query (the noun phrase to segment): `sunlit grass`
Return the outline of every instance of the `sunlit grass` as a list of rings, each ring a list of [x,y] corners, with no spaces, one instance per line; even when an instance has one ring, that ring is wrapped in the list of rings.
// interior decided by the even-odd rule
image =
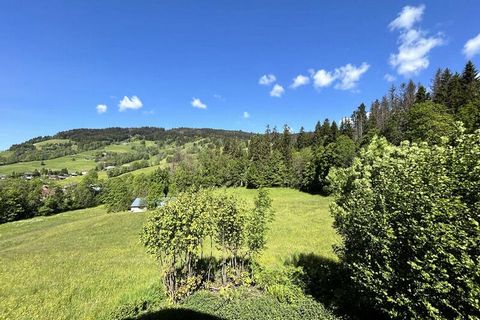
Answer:
[[[152,284],[159,281],[158,267],[154,258],[146,254],[139,241],[139,237],[147,213],[106,213],[103,207],[73,211],[49,217],[41,217],[0,225],[0,319],[102,319],[126,301],[134,300]],[[270,189],[276,215],[268,235],[268,247],[261,257],[262,263],[269,266],[278,266],[294,254],[312,252],[325,257],[334,257],[331,246],[339,240],[331,226],[332,220],[328,212],[329,198],[311,195],[288,189]],[[238,188],[225,190],[252,205],[257,191]]]
[[[43,161],[44,165],[43,166],[41,161],[37,161],[21,162],[0,166],[0,174],[10,174],[14,172],[20,173],[25,172],[33,172],[36,168],[39,172],[43,168],[54,170],[59,170],[66,168],[70,171],[87,171],[91,169],[95,168],[96,164],[93,155],[94,151],[89,151],[80,153],[52,159],[46,160]]]
[[[70,142],[72,140],[68,139],[49,139],[47,140],[35,143],[34,142],[34,146],[38,149],[43,149],[41,148],[48,145],[61,144],[65,144]]]

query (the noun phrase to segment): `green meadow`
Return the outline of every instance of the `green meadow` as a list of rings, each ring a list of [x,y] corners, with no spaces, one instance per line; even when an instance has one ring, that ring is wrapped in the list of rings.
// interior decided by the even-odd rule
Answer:
[[[40,149],[45,146],[51,145],[55,145],[66,144],[72,141],[69,139],[49,139],[47,140],[35,143],[34,142],[34,146],[38,149]]]
[[[136,300],[150,288],[160,282],[157,263],[153,257],[146,254],[138,239],[147,213],[108,213],[101,207],[68,212],[48,217],[41,217],[0,225],[0,300],[2,304],[0,311],[0,319],[107,319],[111,313],[122,305]],[[339,239],[332,227],[332,219],[328,211],[329,198],[302,193],[291,189],[271,189],[270,192],[276,214],[268,235],[268,246],[261,258],[262,263],[269,266],[280,266],[293,255],[312,252],[327,258],[335,258],[332,247]],[[237,188],[224,190],[252,205],[257,191]]]
[[[44,168],[55,170],[59,170],[66,168],[70,171],[87,171],[95,168],[96,164],[93,155],[94,151],[88,151],[80,153],[52,159],[46,160],[43,161],[44,165],[42,165],[41,161],[37,161],[21,162],[0,166],[0,174],[10,174],[14,172],[31,172],[35,170],[35,169],[39,171]]]

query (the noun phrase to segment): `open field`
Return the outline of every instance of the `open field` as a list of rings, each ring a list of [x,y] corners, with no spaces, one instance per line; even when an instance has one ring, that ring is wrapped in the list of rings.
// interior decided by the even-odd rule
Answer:
[[[0,296],[2,303],[0,310],[0,319],[90,319],[105,318],[107,314],[129,296],[135,296],[137,291],[147,287],[159,277],[154,259],[147,255],[139,243],[139,235],[144,219],[144,214],[137,215],[128,213],[107,214],[102,207],[90,209],[73,211],[46,218],[41,217],[7,224],[0,226],[0,281],[2,285]]]
[[[132,146],[139,146],[141,145],[140,141],[136,141],[132,142],[128,142],[117,144],[112,144],[107,146],[103,148],[105,151],[112,152],[121,153],[125,153],[129,152],[133,150]],[[155,142],[153,141],[147,141],[149,140],[145,141],[145,145],[146,147],[155,146]]]
[[[68,139],[51,139],[43,141],[36,143],[34,143],[34,146],[38,149],[42,149],[42,147],[49,145],[61,144],[65,144],[70,142],[70,140]]]
[[[261,258],[263,263],[269,265],[276,265],[281,264],[293,255],[300,253],[314,253],[327,258],[335,259],[337,258],[332,249],[332,244],[339,243],[340,239],[332,227],[333,219],[330,215],[328,209],[330,201],[328,197],[307,194],[299,191],[285,188],[278,188],[274,189],[269,189],[276,215],[270,227],[267,239],[267,248]],[[253,206],[254,197],[256,196],[257,190],[241,188],[225,189],[226,192],[246,201],[248,205]]]
[[[87,171],[91,169],[95,168],[95,162],[93,157],[94,151],[85,152],[47,160],[44,160],[44,165],[42,166],[40,161],[19,162],[17,163],[0,166],[0,174],[10,174],[14,172],[31,172],[36,169],[40,171],[43,167],[44,168],[55,170],[60,170],[66,168],[70,171]]]
[[[41,217],[0,225],[0,281],[1,319],[104,319],[121,304],[133,300],[159,280],[156,263],[153,257],[146,254],[139,242],[139,235],[146,217],[145,213],[126,213],[107,214],[102,207],[68,212],[49,217]],[[328,212],[329,198],[311,195],[288,189],[270,189],[276,214],[268,236],[268,247],[262,257],[263,263],[273,266],[280,265],[293,254],[313,252],[324,257],[334,257],[331,246],[339,240],[331,226],[332,220]],[[256,190],[239,189],[225,190],[252,205]]]

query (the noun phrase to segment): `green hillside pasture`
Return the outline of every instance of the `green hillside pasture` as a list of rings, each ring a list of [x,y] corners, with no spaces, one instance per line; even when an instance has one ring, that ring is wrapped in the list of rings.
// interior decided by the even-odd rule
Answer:
[[[123,213],[107,214],[102,207],[73,211],[49,217],[41,217],[0,225],[0,300],[2,304],[0,319],[102,319],[123,304],[141,300],[147,290],[160,280],[157,266],[154,257],[147,255],[139,242],[139,236],[147,213]],[[331,227],[332,221],[328,211],[329,198],[311,195],[288,189],[269,189],[276,215],[269,232],[267,248],[261,258],[263,263],[272,267],[280,266],[293,255],[301,253],[313,253],[328,258],[335,258],[331,247],[340,240]],[[227,192],[245,200],[251,206],[258,191],[238,188],[217,192]]]
[[[108,313],[130,296],[134,297],[140,293],[136,292],[148,287],[158,279],[158,270],[154,259],[146,254],[139,242],[139,236],[144,220],[144,215],[127,213],[107,214],[102,207],[75,211],[44,218],[42,217],[0,225],[0,299],[2,306],[0,310],[0,319],[92,319],[105,318]]]
[[[140,141],[135,141],[133,142],[128,142],[117,144],[112,144],[105,147],[104,150],[110,152],[122,153],[126,153],[132,151],[132,147],[136,145],[137,146],[141,146]],[[145,141],[145,145],[146,147],[155,146],[155,141],[147,141],[149,140]]]
[[[70,139],[50,139],[48,140],[43,141],[36,143],[34,143],[34,146],[38,149],[42,149],[42,147],[49,145],[58,145],[65,144],[70,142]]]
[[[43,167],[44,168],[55,170],[60,170],[66,168],[70,171],[87,171],[91,169],[95,168],[96,164],[92,155],[92,151],[88,151],[73,155],[66,156],[48,160],[44,160],[44,166],[41,165],[41,161],[22,162],[0,166],[0,174],[10,174],[14,172],[20,173],[23,172],[31,172],[36,169],[40,171]]]
[[[261,262],[266,265],[276,266],[281,265],[295,254],[304,253],[304,254],[313,253],[322,257],[336,260],[337,258],[331,246],[340,243],[341,239],[332,227],[333,219],[330,215],[328,207],[330,202],[330,198],[316,195],[312,195],[295,190],[284,188],[268,189],[273,202],[272,204],[275,211],[274,221],[271,223],[269,232],[267,236],[267,247],[261,258]],[[254,198],[257,194],[257,190],[241,188],[224,189],[227,194],[232,194],[239,198],[244,200],[248,205],[253,207],[254,203]]]

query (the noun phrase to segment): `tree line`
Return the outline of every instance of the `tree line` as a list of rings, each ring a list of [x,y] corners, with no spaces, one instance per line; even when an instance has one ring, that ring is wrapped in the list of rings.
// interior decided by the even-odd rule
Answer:
[[[42,180],[37,178],[32,180],[14,179],[0,180],[0,223],[4,223],[12,221],[30,218],[37,216],[45,216],[71,210],[85,208],[95,206],[101,203],[100,192],[101,188],[98,180],[98,176],[95,171],[91,171],[84,177],[80,183],[62,187],[54,183],[44,184]]]

